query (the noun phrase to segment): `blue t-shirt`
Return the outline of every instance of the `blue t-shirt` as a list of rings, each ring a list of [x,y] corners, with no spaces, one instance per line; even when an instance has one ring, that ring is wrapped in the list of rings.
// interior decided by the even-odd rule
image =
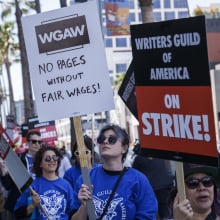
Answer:
[[[76,181],[81,174],[81,170],[79,166],[77,165],[76,165],[72,167],[67,170],[66,171],[63,177],[65,179],[72,185],[73,189],[74,189]],[[93,164],[93,168],[101,165],[99,164]]]
[[[59,178],[55,180],[48,180],[43,177],[39,177],[34,180],[32,184],[31,184],[33,189],[40,195],[41,200],[41,204],[46,212],[49,218],[55,220],[68,220],[68,216],[73,208],[73,190],[70,184],[65,180],[61,178]],[[20,210],[18,209],[28,205],[28,198],[30,194],[30,190],[28,187],[21,195],[18,199],[14,208],[15,214],[16,216],[16,211]],[[36,214],[36,220],[47,220],[46,216],[40,207],[35,208]],[[24,217],[26,217],[25,212],[24,213]]]
[[[146,176],[140,172],[130,167],[124,174],[118,186],[105,215],[105,219],[118,220],[132,220],[136,219],[141,220],[156,220],[156,215],[158,210],[158,206],[156,198],[152,188]],[[95,207],[96,216],[99,217],[102,213],[104,207],[119,176],[105,171],[102,166],[98,166],[90,171],[90,175],[91,183],[94,186],[93,191],[93,200]],[[81,203],[78,199],[78,192],[82,183],[82,176],[77,180],[74,192],[74,208],[75,210],[79,209]]]

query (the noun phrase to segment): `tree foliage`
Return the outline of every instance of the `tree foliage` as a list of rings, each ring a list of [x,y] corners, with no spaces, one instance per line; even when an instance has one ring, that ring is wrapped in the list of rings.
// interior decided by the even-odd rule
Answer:
[[[201,15],[205,15],[208,18],[220,18],[220,8],[216,7],[212,7],[208,9],[202,9],[202,8],[198,6],[193,10],[193,14],[197,16]]]

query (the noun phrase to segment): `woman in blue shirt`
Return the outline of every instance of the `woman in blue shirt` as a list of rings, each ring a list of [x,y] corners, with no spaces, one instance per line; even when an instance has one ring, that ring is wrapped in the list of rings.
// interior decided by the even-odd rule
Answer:
[[[125,130],[116,125],[107,125],[101,129],[99,136],[97,140],[99,147],[99,151],[103,161],[103,165],[92,169],[90,172],[90,177],[93,187],[93,191],[90,192],[89,187],[82,183],[82,178],[80,177],[77,181],[74,191],[74,208],[75,210],[72,216],[71,220],[87,220],[87,213],[86,202],[91,199],[92,199],[95,206],[95,212],[97,219],[126,220],[156,220],[156,214],[158,210],[157,201],[151,186],[146,176],[145,176],[140,172],[132,168],[127,168],[122,165],[128,149],[129,143],[129,138]],[[111,199],[110,198],[115,184],[121,175],[121,179]],[[107,202],[110,204],[106,207]]]
[[[24,191],[18,199],[15,206],[14,211],[16,219],[20,219],[24,218],[31,217],[30,219],[43,220],[51,219],[68,220],[68,217],[73,208],[73,190],[70,184],[65,180],[59,177],[58,177],[57,173],[62,155],[60,153],[55,147],[43,147],[36,154],[33,166],[33,171],[36,175],[37,178],[32,182],[31,186],[34,191],[31,191],[30,188]]]

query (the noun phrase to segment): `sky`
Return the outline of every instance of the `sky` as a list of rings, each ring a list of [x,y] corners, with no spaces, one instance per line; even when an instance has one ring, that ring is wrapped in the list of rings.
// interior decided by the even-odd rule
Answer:
[[[15,74],[19,77],[13,77],[12,82],[13,80],[14,94],[14,98],[16,101],[19,100],[23,99],[22,83],[21,74],[22,73],[19,73]],[[190,11],[190,15],[192,16],[192,12],[197,6],[201,6],[201,7],[210,5],[210,3],[219,3],[219,0],[188,0],[188,6]],[[60,8],[60,1],[58,0],[41,0],[41,8],[42,12]],[[20,68],[21,67],[17,65],[13,65],[11,71],[12,69],[12,73],[18,72]],[[68,3],[70,2],[67,0],[67,4]]]

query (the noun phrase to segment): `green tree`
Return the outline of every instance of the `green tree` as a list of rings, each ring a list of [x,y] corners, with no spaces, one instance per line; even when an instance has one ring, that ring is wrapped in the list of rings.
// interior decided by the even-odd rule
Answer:
[[[6,72],[8,80],[9,94],[10,111],[9,114],[14,115],[16,119],[16,113],[15,109],[14,96],[12,82],[12,77],[10,69],[12,61],[10,57],[15,56],[18,51],[18,45],[15,43],[14,42],[13,36],[16,34],[13,33],[14,23],[12,22],[6,22],[1,25],[0,26],[0,63],[1,65],[5,65]]]
[[[206,10],[202,9],[202,8],[198,6],[193,10],[193,14],[197,16],[204,15],[208,18],[220,18],[220,8],[216,7],[212,7]]]
[[[25,46],[21,22],[21,18],[23,14],[27,14],[29,13],[31,9],[35,11],[35,2],[26,1],[22,0],[16,0],[9,2],[5,3],[4,8],[2,12],[1,17],[5,20],[12,16],[15,11],[15,15],[17,26],[17,32],[20,55],[21,69],[23,82],[24,100],[24,111],[25,119],[28,119],[27,118],[35,115],[32,91],[30,76],[27,57]],[[21,3],[22,7],[19,7]]]
[[[26,119],[35,115],[33,98],[31,82],[29,69],[27,56],[24,39],[23,33],[22,29],[21,18],[24,13],[27,13],[30,8],[34,9],[33,8],[36,6],[30,2],[28,2],[29,9],[27,8],[20,8],[20,2],[17,0],[15,0],[15,13],[17,26],[18,32],[18,37],[20,50],[21,66],[23,83],[24,99],[24,110],[25,120],[28,120]]]
[[[114,89],[116,89],[118,91],[121,85],[126,73],[118,73],[120,74],[116,74],[116,79],[114,81]]]

